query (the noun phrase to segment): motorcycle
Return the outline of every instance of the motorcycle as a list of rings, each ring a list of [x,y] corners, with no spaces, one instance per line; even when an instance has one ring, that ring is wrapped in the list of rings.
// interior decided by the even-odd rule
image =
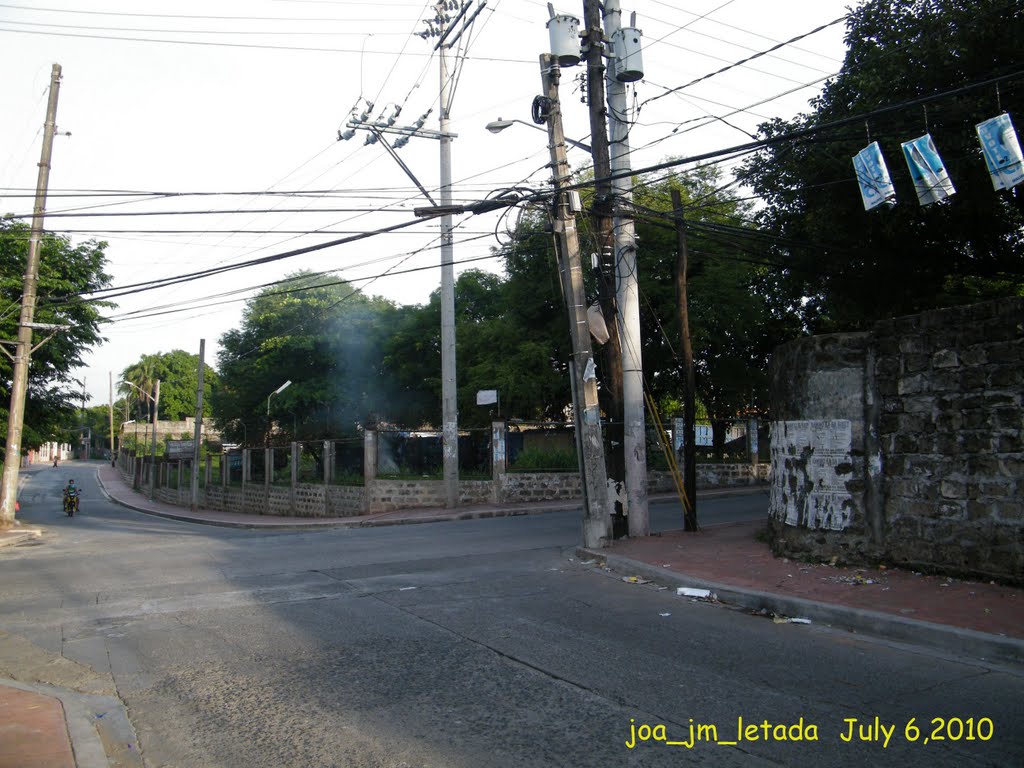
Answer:
[[[65,513],[70,517],[74,515],[79,509],[80,498],[77,490],[70,493],[65,491],[63,504]]]

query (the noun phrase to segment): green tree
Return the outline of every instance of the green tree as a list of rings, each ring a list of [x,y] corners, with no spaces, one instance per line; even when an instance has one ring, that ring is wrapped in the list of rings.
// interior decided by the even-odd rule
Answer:
[[[74,371],[82,365],[83,356],[90,348],[103,340],[100,331],[103,310],[112,305],[104,302],[90,302],[77,298],[107,286],[111,278],[105,272],[105,243],[92,241],[73,246],[68,238],[45,235],[41,243],[35,322],[69,326],[38,347],[33,354],[29,371],[22,448],[30,449],[62,434],[79,398],[80,384],[74,377]],[[13,220],[0,218],[0,295],[6,308],[0,320],[0,339],[15,340],[28,251],[29,227]],[[13,367],[9,356],[0,355],[0,422],[5,436],[12,383]],[[34,343],[43,341],[42,331],[36,331]]]
[[[379,418],[391,405],[390,392],[380,377],[382,347],[402,314],[389,301],[365,296],[344,282],[299,272],[289,289],[270,288],[248,301],[239,327],[222,336],[219,363],[221,385],[213,397],[213,408],[218,425],[230,440],[245,440],[259,445],[272,428],[275,435],[311,439],[352,434],[358,425]],[[293,384],[272,400],[271,425],[267,420],[267,398],[287,380]]]
[[[787,266],[779,284],[812,332],[863,327],[880,318],[1021,291],[1021,248],[1024,243],[1024,197],[1018,192],[994,193],[973,126],[1004,109],[1019,117],[1023,105],[1020,78],[944,96],[920,105],[894,109],[850,127],[821,130],[808,138],[771,145],[747,162],[740,176],[768,205],[759,216],[762,226],[777,238],[771,253]],[[871,0],[852,11],[847,24],[847,53],[842,69],[812,103],[813,110],[790,121],[777,120],[761,127],[763,137],[772,138],[989,80],[1016,71],[1024,22],[1019,3],[1002,0]],[[899,143],[919,136],[929,130],[958,192],[945,202],[919,207]],[[868,143],[865,124],[872,140],[879,140],[897,191],[898,205],[865,213],[850,159]]]

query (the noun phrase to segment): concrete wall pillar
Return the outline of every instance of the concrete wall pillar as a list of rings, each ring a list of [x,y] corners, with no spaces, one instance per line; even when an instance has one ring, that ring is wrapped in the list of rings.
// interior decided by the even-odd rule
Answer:
[[[370,513],[372,488],[377,475],[378,453],[378,432],[374,430],[364,430],[364,513]]]
[[[296,492],[298,481],[298,465],[300,450],[300,443],[296,442],[291,442],[290,478],[290,506],[293,513],[296,505]]]
[[[504,478],[506,474],[507,466],[506,425],[504,421],[493,421],[492,426],[491,444],[492,474],[493,487],[492,492],[492,503],[503,503]]]

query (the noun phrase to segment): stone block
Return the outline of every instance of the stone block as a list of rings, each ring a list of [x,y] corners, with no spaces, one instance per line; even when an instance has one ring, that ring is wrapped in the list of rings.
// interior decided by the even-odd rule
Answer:
[[[902,358],[901,372],[905,375],[923,372],[927,371],[931,362],[931,358],[929,354],[923,352],[906,354]]]
[[[1020,432],[1012,432],[1008,433],[1001,433],[994,437],[994,446],[997,453],[1018,453],[1024,451],[1024,441]]]
[[[979,501],[969,501],[967,505],[967,516],[968,520],[973,521],[986,520],[991,518],[993,510],[990,504]]]
[[[1019,362],[1021,358],[1023,344],[1019,341],[1015,342],[1003,341],[1005,342],[993,343],[986,345],[986,352],[987,358],[990,363],[1001,364],[1007,364]]]
[[[937,399],[929,396],[919,395],[915,397],[908,397],[903,399],[903,410],[907,413],[921,413],[932,414]]]
[[[984,480],[978,483],[978,489],[979,493],[982,497],[999,499],[1012,498],[1016,496],[1018,486],[1017,482],[1008,478],[996,478]]]
[[[956,351],[952,349],[943,349],[934,353],[931,358],[931,366],[936,369],[957,367],[960,363],[959,358]]]
[[[966,484],[961,481],[948,479],[940,481],[939,488],[941,496],[946,499],[964,499],[967,495],[967,491]]]
[[[1024,520],[1024,504],[1016,500],[1005,500],[994,503],[995,513],[1001,520],[1014,521]]]
[[[993,389],[1007,389],[1019,392],[1021,387],[1024,382],[1024,373],[1021,366],[1015,365],[995,368],[989,375],[987,385]]]
[[[999,459],[999,474],[1004,477],[1016,480],[1024,479],[1024,459],[1018,456],[1004,456]]]
[[[929,377],[921,373],[901,377],[897,382],[897,393],[900,395],[916,394],[929,391],[930,387]]]
[[[985,365],[988,361],[986,349],[984,344],[975,344],[961,350],[959,354],[960,363],[964,366],[972,366],[970,367]]]

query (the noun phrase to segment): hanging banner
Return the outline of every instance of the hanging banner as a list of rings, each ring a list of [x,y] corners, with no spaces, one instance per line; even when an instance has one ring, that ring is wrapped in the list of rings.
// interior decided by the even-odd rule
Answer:
[[[865,210],[869,211],[885,203],[895,205],[895,190],[893,186],[883,157],[878,142],[872,142],[853,158],[853,162],[864,205]]]
[[[919,200],[920,205],[924,206],[947,198],[956,192],[929,133],[901,145]]]
[[[976,129],[995,191],[1010,189],[1024,181],[1024,159],[1017,135],[1008,114],[1005,113],[976,125]]]

